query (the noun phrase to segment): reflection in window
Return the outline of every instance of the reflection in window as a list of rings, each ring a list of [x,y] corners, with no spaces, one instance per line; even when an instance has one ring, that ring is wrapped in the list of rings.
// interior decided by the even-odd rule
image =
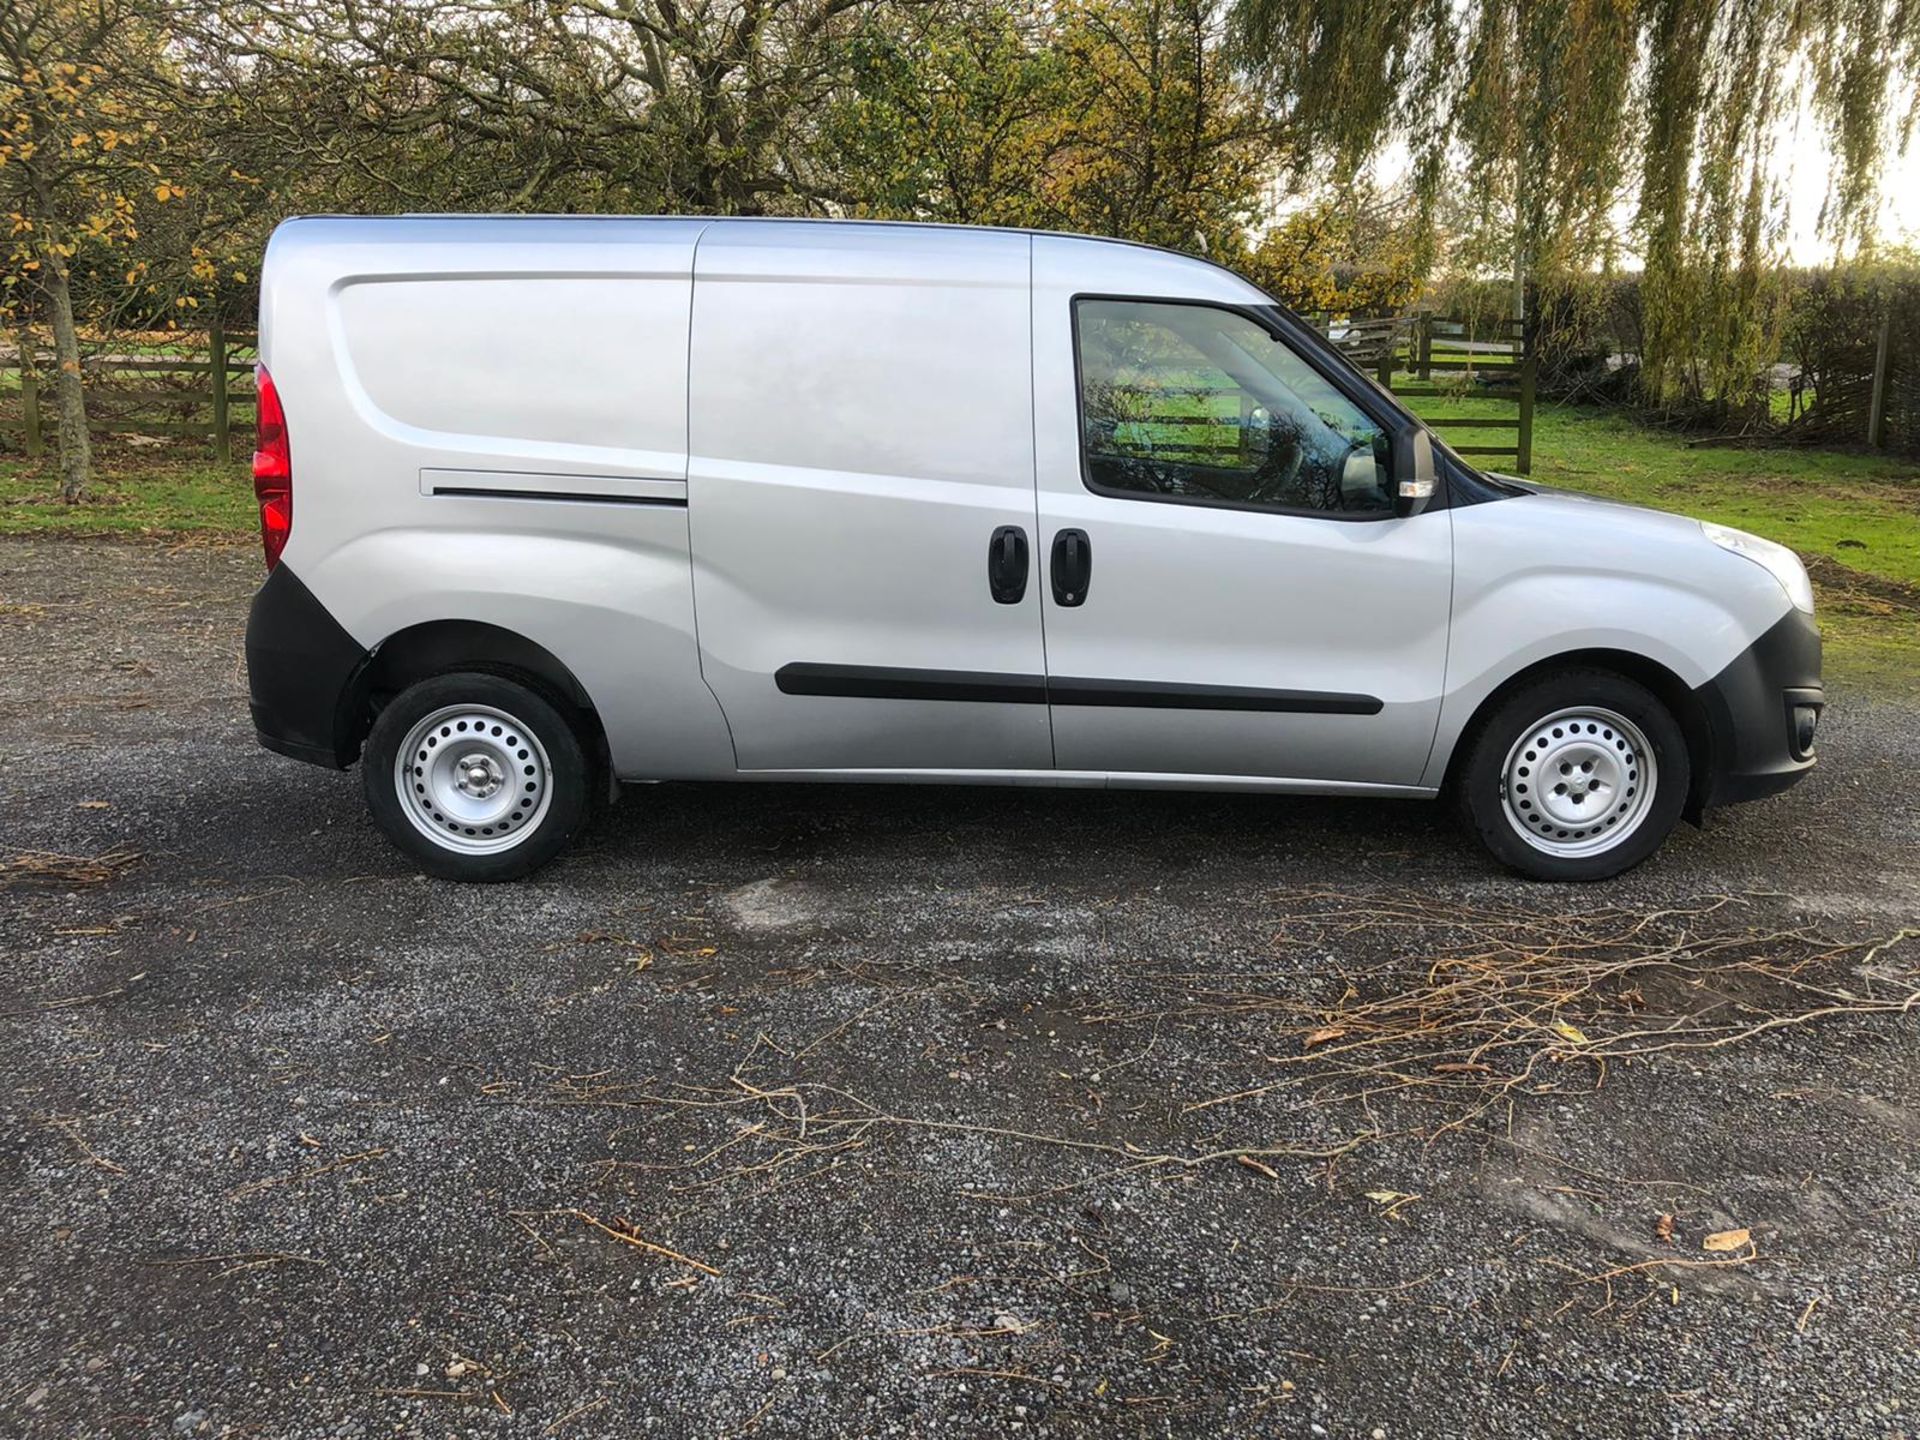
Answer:
[[[1381,428],[1265,328],[1242,315],[1204,305],[1083,299],[1076,306],[1083,442],[1089,481],[1095,489],[1291,509],[1373,514],[1391,510],[1389,441]]]

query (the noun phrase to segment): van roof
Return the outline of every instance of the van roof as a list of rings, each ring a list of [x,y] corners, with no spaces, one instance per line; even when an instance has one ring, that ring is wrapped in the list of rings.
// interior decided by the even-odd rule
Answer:
[[[637,224],[650,222],[673,223],[704,222],[737,225],[771,224],[834,227],[871,227],[951,233],[1014,234],[1069,239],[1094,244],[1142,250],[1223,271],[1249,284],[1238,272],[1208,257],[1153,244],[1116,237],[1029,227],[978,225],[948,222],[810,216],[632,215],[601,213],[504,212],[397,212],[381,215],[361,215],[333,212],[319,212],[286,217],[281,226],[307,221],[356,222],[372,225],[395,222],[448,221],[557,222]]]

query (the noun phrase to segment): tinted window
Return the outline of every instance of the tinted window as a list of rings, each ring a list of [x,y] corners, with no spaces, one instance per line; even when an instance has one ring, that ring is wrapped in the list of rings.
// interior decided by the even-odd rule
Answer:
[[[1289,509],[1349,513],[1380,513],[1392,510],[1389,443],[1383,429],[1266,329],[1240,314],[1201,305],[1083,299],[1076,306],[1083,446],[1089,483],[1097,490]]]

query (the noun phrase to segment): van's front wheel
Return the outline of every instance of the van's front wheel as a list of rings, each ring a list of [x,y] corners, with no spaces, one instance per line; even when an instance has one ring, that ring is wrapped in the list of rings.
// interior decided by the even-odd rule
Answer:
[[[429,875],[459,881],[497,881],[523,877],[556,855],[571,839],[587,813],[590,764],[578,735],[551,703],[527,687],[498,675],[474,672],[439,675],[408,687],[379,713],[363,754],[363,783],[370,810],[384,833]]]
[[[1516,870],[1538,878],[1573,881],[1605,880],[1632,867],[1655,851],[1677,822],[1690,784],[1689,756],[1679,724],[1657,697],[1638,683],[1606,670],[1570,669],[1542,676],[1506,698],[1478,729],[1460,775],[1459,800],[1464,818],[1494,856]]]

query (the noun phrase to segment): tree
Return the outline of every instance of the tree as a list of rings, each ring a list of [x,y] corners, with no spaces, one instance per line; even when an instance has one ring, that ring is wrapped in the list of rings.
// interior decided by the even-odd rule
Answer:
[[[254,137],[258,175],[270,167],[308,190],[355,197],[364,208],[579,209],[750,214],[806,207],[822,197],[814,117],[844,82],[854,43],[875,14],[879,0],[747,0],[720,6],[668,0],[365,0],[349,6],[293,0],[199,0],[188,69],[198,88],[237,96],[245,112],[234,124]]]
[[[164,141],[139,98],[160,50],[153,28],[133,5],[117,0],[12,0],[0,10],[0,200],[10,231],[1,281],[8,318],[21,338],[24,364],[31,364],[31,327],[36,314],[43,313],[54,337],[61,490],[69,504],[84,498],[90,477],[91,455],[73,290],[76,262],[136,239],[142,198],[164,205],[178,193],[163,171]]]
[[[1410,147],[1416,191],[1431,215],[1456,179],[1480,199],[1480,224],[1514,268],[1541,281],[1612,260],[1624,238],[1645,267],[1646,381],[1654,397],[1706,386],[1729,400],[1750,389],[1778,312],[1768,295],[1782,198],[1770,180],[1771,142],[1779,112],[1806,96],[1839,157],[1826,218],[1828,233],[1842,243],[1871,243],[1875,169],[1911,131],[1920,58],[1920,7],[1902,0],[1519,0],[1375,0],[1343,7],[1314,0],[1235,0],[1238,44],[1289,116],[1306,157],[1328,158],[1340,174],[1356,174],[1392,138]],[[1635,214],[1627,236],[1617,236],[1613,217],[1624,203]]]
[[[892,23],[871,26],[854,40],[848,84],[825,113],[820,140],[832,160],[834,206],[848,215],[968,224],[1028,225],[1038,218],[1037,192],[1046,165],[1042,133],[1068,102],[1065,59],[1053,44],[1058,31],[1053,18],[989,0],[985,3],[940,4],[905,11]]]
[[[1404,188],[1384,192],[1369,183],[1355,183],[1307,198],[1270,226],[1237,267],[1279,300],[1299,311],[1343,314],[1402,311],[1413,302],[1423,287],[1431,260],[1427,236],[1416,206]]]
[[[976,0],[906,13],[900,27],[876,26],[861,38],[851,89],[831,113],[825,137],[840,161],[836,197],[850,213],[1073,230],[1237,257],[1272,172],[1278,132],[1267,112],[1224,56],[1219,0],[1074,0],[1046,9]]]

